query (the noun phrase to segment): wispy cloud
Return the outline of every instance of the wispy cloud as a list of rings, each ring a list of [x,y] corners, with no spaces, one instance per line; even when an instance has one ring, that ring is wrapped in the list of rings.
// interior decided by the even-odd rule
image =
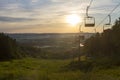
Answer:
[[[17,22],[30,21],[35,19],[25,18],[18,18],[10,17],[0,16],[0,22]]]

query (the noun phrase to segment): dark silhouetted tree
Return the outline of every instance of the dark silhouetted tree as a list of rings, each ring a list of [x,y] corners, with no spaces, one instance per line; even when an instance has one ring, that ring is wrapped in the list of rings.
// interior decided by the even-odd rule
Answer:
[[[17,45],[16,40],[13,39],[6,35],[2,33],[0,33],[0,61],[9,60],[16,58],[19,58],[20,56],[19,52],[18,54],[18,49]]]
[[[93,59],[100,57],[102,59],[103,57],[107,57],[109,59],[120,62],[120,57],[119,59],[120,53],[120,17],[115,23],[111,29],[104,30],[104,32],[100,34],[98,33],[92,37],[85,41],[84,52],[86,54],[89,56],[95,58]]]

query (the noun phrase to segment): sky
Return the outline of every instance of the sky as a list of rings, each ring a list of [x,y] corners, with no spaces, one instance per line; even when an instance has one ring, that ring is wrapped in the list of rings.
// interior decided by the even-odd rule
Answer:
[[[82,25],[82,31],[85,32],[94,32],[94,27],[92,28],[84,27],[84,20],[86,9],[90,2],[90,0],[0,0],[0,32],[9,33],[71,33],[78,32],[78,29],[79,25]],[[120,3],[120,0],[93,0],[93,1],[89,10],[89,15],[95,17],[96,21],[96,25],[105,17],[112,11],[114,7]],[[82,20],[83,21],[78,24],[73,26],[73,25],[67,23],[66,21],[66,17],[73,14],[77,14]],[[119,7],[111,14],[112,20],[112,24],[114,24],[115,20],[119,18],[117,17],[120,17],[120,7]],[[106,19],[101,25],[97,27],[97,31],[102,31],[102,25],[108,22],[108,19]]]

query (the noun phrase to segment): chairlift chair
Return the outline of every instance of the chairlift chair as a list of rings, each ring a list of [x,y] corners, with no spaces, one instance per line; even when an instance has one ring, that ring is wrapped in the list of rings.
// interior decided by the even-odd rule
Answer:
[[[112,16],[108,15],[109,19],[109,22],[103,25],[103,32],[106,26],[110,26],[111,24],[111,17]]]
[[[85,19],[85,27],[94,27],[95,25],[95,18],[91,16],[88,15],[88,10],[90,6],[87,6],[86,13],[87,18],[86,16]]]

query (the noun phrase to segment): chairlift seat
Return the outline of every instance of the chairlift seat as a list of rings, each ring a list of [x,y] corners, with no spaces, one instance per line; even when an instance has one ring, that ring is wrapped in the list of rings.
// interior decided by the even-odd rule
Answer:
[[[109,24],[104,24],[108,26],[112,24],[107,23]]]
[[[85,27],[94,27],[96,25],[94,24],[87,24],[89,23],[85,24]]]

